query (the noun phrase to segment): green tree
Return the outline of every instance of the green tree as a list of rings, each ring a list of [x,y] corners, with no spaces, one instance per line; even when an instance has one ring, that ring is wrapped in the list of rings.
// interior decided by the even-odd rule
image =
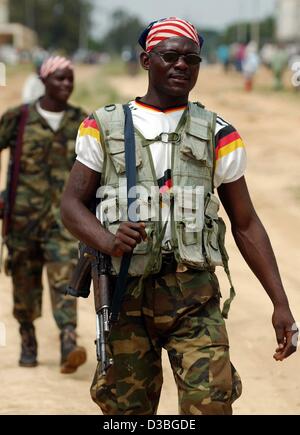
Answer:
[[[225,31],[220,35],[220,43],[224,43],[229,44],[237,42],[237,38],[239,31],[238,29],[242,27],[244,35],[244,40],[239,42],[248,43],[251,38],[251,22],[243,22],[241,23],[235,23],[227,27]],[[273,42],[275,38],[275,21],[274,17],[268,17],[263,20],[259,23],[260,37],[260,46],[268,42]]]
[[[108,32],[100,42],[100,46],[107,51],[114,53],[120,54],[125,46],[133,48],[137,45],[137,35],[139,35],[145,27],[145,24],[140,21],[138,17],[130,15],[122,9],[117,9],[111,16],[111,27]]]
[[[40,45],[47,49],[60,49],[69,53],[77,49],[83,39],[82,36],[85,32],[88,32],[90,21],[89,15],[91,10],[91,0],[12,0],[9,2],[10,12],[10,20],[13,22],[18,22],[31,28],[37,32]]]

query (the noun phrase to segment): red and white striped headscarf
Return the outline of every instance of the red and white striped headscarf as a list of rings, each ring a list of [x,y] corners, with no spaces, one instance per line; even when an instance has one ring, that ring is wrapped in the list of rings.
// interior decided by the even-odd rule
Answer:
[[[45,60],[42,65],[40,69],[40,77],[44,79],[54,72],[59,69],[63,69],[67,68],[73,70],[73,66],[71,61],[68,59],[64,57],[58,56],[51,56],[51,57]]]
[[[148,27],[143,33],[140,39],[140,42],[143,48],[148,52],[149,52],[158,44],[164,40],[173,37],[186,37],[192,39],[197,45],[201,46],[203,41],[200,38],[195,28],[192,24],[185,20],[175,17],[168,18],[151,23]]]

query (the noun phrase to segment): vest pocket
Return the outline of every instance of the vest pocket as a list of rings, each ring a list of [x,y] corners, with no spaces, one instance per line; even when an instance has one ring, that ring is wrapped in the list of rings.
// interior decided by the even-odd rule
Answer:
[[[117,133],[111,133],[107,138],[107,142],[108,152],[117,174],[121,174],[126,172],[125,153],[125,147],[124,134],[115,132]],[[136,146],[136,167],[140,166],[142,161],[141,154],[140,150],[138,146]]]
[[[202,165],[207,165],[208,154],[207,156],[208,141],[210,140],[209,128],[208,123],[206,125],[205,121],[193,120],[187,127],[180,147],[181,157],[185,160],[190,159],[194,159],[198,161]]]
[[[192,266],[199,267],[203,267],[205,262],[202,250],[202,231],[196,231],[196,227],[195,222],[192,222],[192,220],[183,218],[183,221],[176,224],[178,236],[178,248],[180,259],[183,263],[187,263]]]
[[[203,240],[206,257],[207,261],[210,266],[223,266],[222,256],[221,255],[219,243],[219,221],[218,212],[220,203],[217,197],[213,194],[209,193],[207,197],[205,206],[204,215],[204,219]]]
[[[109,145],[108,150],[111,159],[117,173],[120,174],[125,172],[126,170],[125,158],[124,141],[124,137],[120,136],[114,135],[108,137],[107,141]]]

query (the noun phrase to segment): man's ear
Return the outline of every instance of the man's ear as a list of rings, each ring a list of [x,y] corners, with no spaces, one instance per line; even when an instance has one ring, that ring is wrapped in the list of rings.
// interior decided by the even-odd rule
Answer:
[[[143,51],[140,55],[140,63],[143,69],[148,70],[149,70],[149,65],[150,57],[148,53],[144,52]]]

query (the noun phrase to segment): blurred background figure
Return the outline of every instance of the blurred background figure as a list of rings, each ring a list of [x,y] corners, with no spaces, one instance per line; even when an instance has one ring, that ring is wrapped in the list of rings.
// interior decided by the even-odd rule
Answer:
[[[259,67],[260,63],[259,54],[258,56],[257,50],[257,46],[256,42],[252,41],[250,41],[245,50],[245,56],[242,62],[242,69],[245,81],[244,80],[244,85],[245,91],[250,92],[252,91],[253,87],[253,83],[254,77]]]
[[[37,48],[32,54],[32,59],[34,70],[27,78],[24,83],[22,91],[22,103],[27,104],[37,100],[44,95],[45,91],[45,87],[40,77],[40,68],[43,62],[47,56],[47,52],[41,49]]]
[[[134,47],[125,47],[122,52],[121,56],[123,61],[126,65],[127,72],[130,76],[134,76],[138,73],[139,67],[139,55],[138,50]]]
[[[261,63],[266,67],[269,69],[271,68],[271,64],[273,56],[276,50],[276,46],[272,43],[267,43],[263,45],[260,52]]]
[[[218,61],[222,64],[224,71],[225,72],[227,73],[229,68],[230,62],[230,53],[229,46],[224,44],[221,44],[217,49],[217,57]]]
[[[244,44],[240,43],[241,44],[237,44],[237,50],[236,48],[235,58],[234,62],[235,66],[237,72],[242,73],[242,65],[245,58],[245,55],[246,47]]]
[[[289,58],[288,53],[285,48],[284,45],[279,43],[275,49],[273,55],[272,55],[270,64],[273,75],[274,83],[273,81],[273,86],[274,90],[278,91],[283,89],[283,75],[288,65],[288,62]]]
[[[62,225],[59,209],[60,200],[64,185],[75,158],[75,142],[78,126],[87,115],[81,108],[72,106],[67,102],[73,90],[73,66],[67,58],[56,56],[45,59],[40,68],[40,76],[45,88],[45,93],[41,98],[28,105],[22,105],[6,111],[0,121],[0,151],[10,147],[10,162],[7,181],[5,209],[3,224],[5,230],[3,234],[8,251],[6,262],[6,273],[12,277],[13,291],[13,314],[19,324],[21,347],[19,365],[23,367],[35,367],[38,363],[37,356],[38,350],[34,321],[42,315],[42,271],[46,268],[50,291],[53,317],[60,331],[60,349],[61,353],[60,368],[61,373],[73,373],[86,359],[86,350],[76,344],[77,309],[76,300],[65,294],[77,256],[77,242]]]

